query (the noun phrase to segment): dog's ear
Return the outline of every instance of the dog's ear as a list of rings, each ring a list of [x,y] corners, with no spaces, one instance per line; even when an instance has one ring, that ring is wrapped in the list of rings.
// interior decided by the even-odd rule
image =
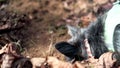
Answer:
[[[72,37],[74,37],[80,34],[81,31],[80,28],[73,26],[67,24],[66,26],[68,29],[68,34]]]
[[[71,37],[67,42],[71,43],[72,44],[73,44],[79,40],[81,35],[84,33],[85,29],[82,28],[69,25],[66,25],[68,29],[68,33]]]
[[[70,44],[66,42],[60,42],[56,44],[55,47],[57,50],[66,56],[72,59],[74,58],[74,57],[78,52],[78,48],[77,47]]]

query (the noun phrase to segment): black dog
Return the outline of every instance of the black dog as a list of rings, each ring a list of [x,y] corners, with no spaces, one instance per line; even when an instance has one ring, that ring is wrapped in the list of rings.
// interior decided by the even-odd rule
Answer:
[[[102,16],[98,18],[95,22],[90,24],[87,28],[81,28],[73,27],[68,25],[68,30],[69,34],[73,37],[69,40],[67,41],[69,42],[59,42],[55,45],[56,49],[66,56],[70,58],[71,59],[79,60],[81,61],[88,58],[88,57],[87,53],[85,49],[85,45],[84,42],[85,38],[87,38],[90,45],[90,47],[92,54],[94,57],[95,58],[99,58],[101,55],[102,54],[109,51],[108,50],[108,49],[105,44],[104,39],[104,22],[105,16]]]

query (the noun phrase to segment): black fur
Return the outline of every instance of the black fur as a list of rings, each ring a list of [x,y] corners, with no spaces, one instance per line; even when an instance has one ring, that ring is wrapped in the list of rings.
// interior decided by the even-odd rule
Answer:
[[[101,55],[102,54],[109,51],[108,50],[108,49],[105,44],[104,39],[104,20],[103,18],[105,17],[100,17],[95,21],[97,22],[91,23],[84,31],[82,28],[81,31],[83,30],[83,33],[82,31],[80,35],[79,35],[77,40],[72,44],[71,44],[68,42],[60,42],[55,45],[56,49],[66,56],[72,59],[75,58],[76,60],[80,60],[80,61],[88,58],[85,48],[84,43],[84,39],[87,38],[90,45],[91,50],[93,55],[95,58],[99,58]]]

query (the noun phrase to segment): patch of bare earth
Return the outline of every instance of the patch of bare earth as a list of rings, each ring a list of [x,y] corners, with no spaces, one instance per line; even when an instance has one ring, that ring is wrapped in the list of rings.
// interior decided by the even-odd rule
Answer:
[[[48,49],[49,51],[49,46],[51,42],[51,38],[53,41],[52,46],[54,49],[54,44],[61,41],[65,41],[69,38],[70,38],[67,33],[67,30],[65,26],[67,22],[67,24],[71,24],[76,26],[80,21],[80,17],[78,17],[81,12],[87,12],[88,6],[90,6],[87,2],[87,0],[76,0],[75,2],[71,0],[38,0],[11,0],[7,8],[6,9],[10,11],[13,11],[17,13],[22,13],[27,15],[29,19],[28,19],[29,21],[27,25],[26,24],[25,29],[21,30],[23,33],[23,35],[21,35],[25,38],[23,39],[24,43],[23,43],[25,46],[25,51],[22,53],[31,57],[39,56],[44,57],[47,51]],[[56,53],[59,54],[55,49],[54,51],[55,55]],[[71,20],[73,21],[69,20],[69,19],[73,19]],[[84,3],[86,2],[87,4]],[[81,11],[84,10],[86,11]],[[70,18],[68,19],[65,18]]]
[[[68,36],[67,35],[67,30],[64,25],[66,24],[62,22],[62,23],[60,22],[64,15],[65,18],[67,14],[65,14],[65,12],[63,8],[62,3],[63,2],[59,1],[58,2],[53,0],[51,1],[45,0],[41,1],[41,0],[40,1],[38,0],[34,1],[30,0],[13,0],[13,2],[12,0],[7,8],[7,10],[14,11],[17,13],[22,13],[26,14],[29,18],[30,22],[27,24],[30,24],[25,26],[26,28],[27,29],[23,30],[24,34],[27,34],[27,36],[23,36],[27,38],[24,38],[24,45],[27,47],[23,48],[26,50],[22,53],[25,55],[32,57],[38,57],[36,56],[44,57],[46,56],[48,49],[49,51],[49,46],[51,42],[51,40],[53,40],[52,48],[53,47],[54,49],[54,45],[56,42],[65,41],[70,37]],[[57,56],[62,56],[55,50],[52,52],[55,53],[50,55]],[[51,39],[52,37],[53,39]]]

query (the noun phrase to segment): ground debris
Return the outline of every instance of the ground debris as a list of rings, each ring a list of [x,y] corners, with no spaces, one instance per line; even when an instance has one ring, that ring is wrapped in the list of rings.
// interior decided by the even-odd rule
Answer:
[[[8,43],[11,42],[15,42],[19,40],[21,40],[20,35],[18,37],[18,32],[20,34],[21,33],[21,29],[23,29],[26,25],[27,24],[29,23],[29,17],[28,19],[27,15],[18,13],[11,11],[10,11],[3,9],[4,10],[0,10],[0,39],[1,37],[0,41],[0,45],[3,46]]]

